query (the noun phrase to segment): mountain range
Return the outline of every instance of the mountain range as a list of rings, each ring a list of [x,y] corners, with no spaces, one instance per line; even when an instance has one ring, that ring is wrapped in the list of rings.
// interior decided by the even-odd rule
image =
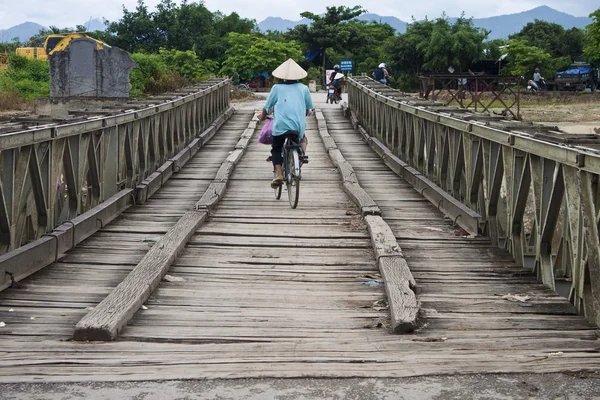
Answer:
[[[25,22],[7,29],[0,30],[0,43],[12,42],[13,38],[17,38],[22,43],[27,42],[30,38],[38,33],[42,29],[48,29],[49,27],[32,22]],[[92,32],[98,30],[104,30],[105,26],[99,19],[93,19],[81,24],[81,25],[85,26],[88,32]]]
[[[541,6],[530,10],[513,14],[503,15],[485,18],[473,19],[474,26],[486,29],[490,32],[489,39],[505,39],[511,34],[519,32],[527,23],[532,22],[537,19],[562,25],[566,30],[574,27],[583,28],[590,24],[592,20],[586,17],[576,17],[563,12],[558,11],[547,6]],[[310,20],[306,19],[302,19],[297,21],[288,20],[276,17],[268,17],[257,25],[262,32],[273,31],[285,31],[298,25],[303,24],[310,24]],[[373,21],[383,23],[387,23],[400,33],[404,33],[406,30],[407,23],[393,16],[382,16],[375,14],[363,14],[356,19],[369,22]],[[449,18],[449,22],[453,22],[458,18]]]
[[[584,17],[577,17],[558,11],[547,6],[542,6],[524,12],[477,19],[473,20],[475,26],[486,29],[491,32],[489,36],[489,40],[506,38],[511,34],[519,32],[526,24],[537,19],[562,25],[566,30],[574,27],[583,28],[591,23],[591,19]],[[48,27],[32,22],[26,22],[0,31],[0,42],[11,42],[13,38],[18,38],[20,42],[27,42],[29,38],[35,35],[42,29],[48,29]],[[273,31],[280,31],[284,32],[300,24],[310,24],[310,20],[304,19],[295,21],[274,17],[269,17],[258,23],[258,27],[262,32]],[[407,23],[393,16],[383,16],[370,13],[359,16],[359,20],[387,23],[400,33],[405,33]],[[104,23],[97,19],[93,19],[82,24],[91,32],[105,29]],[[457,18],[449,18],[449,22],[454,22]]]

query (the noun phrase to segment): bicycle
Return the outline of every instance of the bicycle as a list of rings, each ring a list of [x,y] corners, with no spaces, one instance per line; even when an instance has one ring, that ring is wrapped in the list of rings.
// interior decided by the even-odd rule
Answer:
[[[302,148],[300,145],[297,132],[289,131],[288,133],[284,134],[285,140],[282,150],[283,161],[282,166],[284,181],[288,194],[288,198],[291,208],[295,209],[298,204],[300,187],[301,173],[301,167],[306,161]],[[281,196],[283,184],[274,189],[276,199],[279,200]],[[273,175],[276,176],[275,170]]]

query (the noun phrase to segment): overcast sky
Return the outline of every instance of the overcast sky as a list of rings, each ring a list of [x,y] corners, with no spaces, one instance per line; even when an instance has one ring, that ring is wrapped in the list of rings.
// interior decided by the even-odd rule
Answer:
[[[419,20],[427,16],[437,18],[443,10],[450,16],[458,16],[463,10],[468,15],[477,18],[516,13],[542,5],[547,5],[558,10],[577,16],[586,16],[596,9],[600,7],[599,0],[547,0],[543,1],[529,0],[445,0],[425,1],[363,0],[350,3],[342,1],[331,0],[325,3],[321,0],[305,0],[301,2],[292,2],[288,0],[206,0],[205,4],[210,11],[219,10],[227,14],[235,11],[243,17],[256,19],[258,23],[270,15],[287,19],[298,20],[300,12],[307,11],[319,13],[325,12],[325,5],[345,5],[352,6],[358,3],[370,12],[385,16],[393,16],[409,22],[412,15]],[[121,18],[123,5],[130,10],[135,9],[138,0],[105,0],[99,1],[77,0],[0,0],[0,29],[5,29],[26,21],[35,22],[46,26],[73,27],[78,24],[82,24],[91,18],[114,20]],[[146,4],[152,9],[160,0],[145,0]]]

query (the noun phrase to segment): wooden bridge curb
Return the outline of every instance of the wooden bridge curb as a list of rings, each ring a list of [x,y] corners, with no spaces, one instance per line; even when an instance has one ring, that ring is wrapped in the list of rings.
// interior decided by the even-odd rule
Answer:
[[[482,219],[480,215],[447,193],[408,164],[397,157],[380,140],[375,137],[370,135],[360,123],[354,111],[350,110],[352,125],[358,130],[369,145],[383,160],[386,165],[394,172],[406,180],[430,202],[447,215],[458,225],[470,234],[476,236],[482,234],[479,225]]]
[[[216,176],[221,176],[220,180],[215,179],[209,186],[200,200],[196,205],[196,209],[186,212],[151,249],[125,279],[93,310],[85,316],[77,323],[74,334],[74,340],[83,341],[106,341],[115,340],[123,328],[154,291],[168,271],[173,262],[192,236],[207,218],[212,207],[217,203],[224,193],[230,175],[246,150],[249,140],[257,125],[257,121],[251,121],[236,145],[237,150],[233,151],[222,164]]]
[[[361,210],[362,215],[381,215],[381,210],[364,189],[359,184],[352,166],[347,162],[337,147],[333,138],[329,135],[324,117],[321,111],[317,110],[315,114],[318,124],[318,131],[324,143],[327,152],[330,158],[342,176],[343,189],[348,194]]]
[[[342,177],[344,190],[360,208],[368,228],[379,269],[383,279],[391,316],[391,327],[394,333],[413,332],[417,327],[417,319],[419,312],[420,304],[416,297],[416,283],[393,233],[390,227],[381,216],[381,210],[368,194],[360,185],[350,163],[346,161],[334,140],[327,132],[327,126],[322,111],[317,110],[315,114],[318,122],[318,131],[324,143],[330,158]]]

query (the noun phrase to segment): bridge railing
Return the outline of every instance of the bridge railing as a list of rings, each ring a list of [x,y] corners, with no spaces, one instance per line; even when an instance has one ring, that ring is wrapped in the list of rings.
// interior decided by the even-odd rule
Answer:
[[[543,282],[554,289],[568,285],[566,295],[579,311],[600,326],[600,245],[598,231],[600,220],[599,205],[600,143],[596,136],[563,134],[546,127],[518,122],[503,121],[493,116],[479,116],[456,109],[420,106],[408,99],[401,100],[385,88],[382,94],[378,92],[383,86],[365,77],[348,78],[349,107],[355,119],[374,140],[383,143],[391,153],[452,197],[479,215],[479,233],[488,236],[495,245],[510,251],[518,264],[532,268]]]
[[[176,98],[158,100],[156,105],[147,105],[135,110],[119,112],[109,116],[85,118],[76,122],[32,127],[0,134],[0,255],[40,238],[58,226],[88,211],[126,189],[134,189],[149,176],[157,171],[162,173],[161,167],[179,153],[228,109],[230,84],[224,79],[213,79],[182,93]]]

